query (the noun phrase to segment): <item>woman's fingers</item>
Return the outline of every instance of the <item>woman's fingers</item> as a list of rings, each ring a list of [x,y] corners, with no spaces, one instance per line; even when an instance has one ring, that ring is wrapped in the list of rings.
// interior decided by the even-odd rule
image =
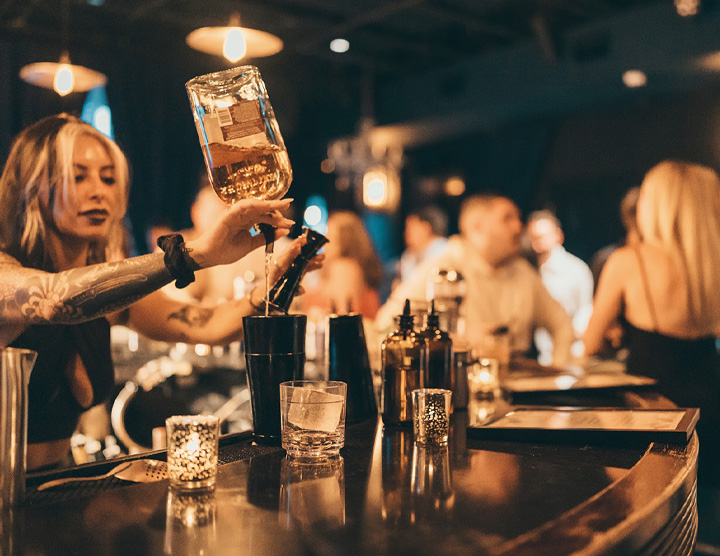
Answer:
[[[264,214],[257,217],[253,224],[262,223],[271,225],[277,228],[283,228],[288,229],[292,227],[295,223],[294,221],[286,218],[278,211],[273,211],[273,212]]]
[[[295,223],[288,219],[282,216],[281,211],[286,210],[290,207],[292,199],[285,199],[273,201],[267,201],[248,199],[238,201],[238,202],[231,206],[229,212],[234,220],[238,221],[238,225],[252,225],[258,223],[265,223],[280,227],[288,227]]]
[[[249,251],[253,251],[257,248],[265,246],[265,238],[263,234],[259,233],[253,236],[248,232],[244,232],[251,236],[250,241],[251,246]],[[276,228],[275,233],[275,241],[289,234],[289,229],[281,228]]]
[[[275,231],[275,240],[277,240],[288,235],[290,233],[290,229],[284,228],[276,228]]]

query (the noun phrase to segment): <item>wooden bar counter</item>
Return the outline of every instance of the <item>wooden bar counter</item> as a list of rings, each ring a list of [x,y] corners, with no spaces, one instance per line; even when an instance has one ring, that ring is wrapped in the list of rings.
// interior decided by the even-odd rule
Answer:
[[[684,446],[660,444],[626,447],[491,442],[466,439],[467,411],[455,411],[449,446],[445,448],[424,448],[413,443],[411,430],[385,429],[379,420],[349,426],[340,460],[316,467],[289,463],[280,447],[256,444],[249,433],[223,438],[216,490],[184,496],[170,491],[167,480],[148,484],[131,484],[115,479],[78,483],[40,492],[34,486],[60,474],[29,477],[26,504],[3,518],[2,554],[38,555],[255,554],[261,555],[354,554],[380,555],[425,554],[473,555],[482,554],[691,554],[697,534],[697,436]],[[111,468],[117,461],[74,469],[63,474],[95,475]],[[144,456],[164,460],[163,451]]]

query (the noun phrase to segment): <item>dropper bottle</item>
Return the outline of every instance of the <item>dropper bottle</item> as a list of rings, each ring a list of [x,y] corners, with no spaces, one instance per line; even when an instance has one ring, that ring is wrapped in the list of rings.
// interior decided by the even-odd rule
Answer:
[[[421,368],[423,372],[425,387],[453,390],[453,350],[452,341],[448,333],[442,330],[439,323],[439,315],[435,310],[434,299],[431,303],[430,310],[426,313],[424,326],[418,333],[423,345]]]
[[[412,421],[412,390],[424,387],[424,379],[421,367],[421,361],[423,344],[414,330],[414,318],[410,311],[410,301],[406,299],[403,313],[397,317],[398,327],[386,337],[381,346],[382,375],[382,420],[387,425],[410,425]]]

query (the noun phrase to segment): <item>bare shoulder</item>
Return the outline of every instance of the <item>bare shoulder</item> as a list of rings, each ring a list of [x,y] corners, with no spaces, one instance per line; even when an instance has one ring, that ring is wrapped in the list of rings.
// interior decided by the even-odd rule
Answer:
[[[605,265],[603,268],[603,272],[607,271],[611,272],[626,271],[635,266],[636,266],[637,254],[634,248],[624,246],[617,249],[609,256]]]

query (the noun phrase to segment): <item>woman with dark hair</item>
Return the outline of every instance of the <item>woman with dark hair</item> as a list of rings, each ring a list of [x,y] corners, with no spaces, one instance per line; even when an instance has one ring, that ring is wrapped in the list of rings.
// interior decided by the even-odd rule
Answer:
[[[379,290],[383,277],[382,265],[360,216],[350,211],[335,211],[329,215],[327,233],[329,242],[325,248],[325,261],[323,271],[316,278],[317,282],[314,286],[309,286],[306,298],[306,306],[318,306],[326,313],[332,311],[342,314],[349,312],[356,312],[369,319],[374,318],[380,306]]]

